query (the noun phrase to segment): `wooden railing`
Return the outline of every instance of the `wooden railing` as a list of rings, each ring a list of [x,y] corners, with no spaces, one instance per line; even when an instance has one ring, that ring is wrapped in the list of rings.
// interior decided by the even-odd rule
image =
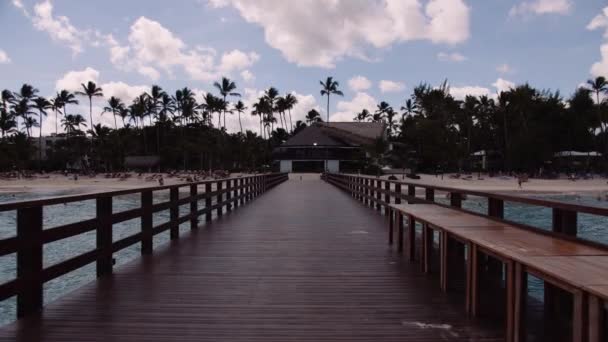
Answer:
[[[480,216],[488,216],[495,220],[501,221],[525,229],[530,229],[538,233],[556,235],[566,239],[579,241],[585,244],[601,247],[607,246],[598,242],[581,239],[578,235],[578,213],[608,217],[608,208],[581,205],[543,199],[513,195],[504,193],[486,192],[430,185],[404,181],[390,180],[367,176],[344,174],[326,173],[322,177],[327,181],[349,192],[354,196],[379,210],[386,209],[390,203],[401,203],[402,200],[411,203],[431,203],[446,207],[454,208],[468,213]],[[552,209],[552,231],[520,222],[505,219],[504,214],[505,203],[516,203]],[[465,196],[473,196],[485,199],[487,206],[487,213],[480,213],[462,208],[462,202]],[[435,196],[437,192],[447,193],[449,198],[449,204],[445,204],[436,200]],[[417,190],[423,189],[424,197],[417,196]]]
[[[29,201],[0,204],[0,212],[16,211],[16,236],[0,239],[0,257],[16,253],[17,265],[16,278],[0,285],[0,301],[17,295],[17,316],[22,317],[41,309],[43,304],[43,287],[44,283],[92,263],[96,262],[96,272],[98,277],[111,274],[113,266],[113,254],[137,243],[141,243],[141,255],[147,255],[153,252],[153,236],[169,230],[171,240],[179,238],[179,225],[190,221],[190,229],[198,229],[199,217],[204,216],[207,222],[212,220],[212,213],[215,209],[218,216],[237,208],[252,200],[273,187],[287,180],[288,175],[284,173],[275,173],[156,187],[152,187],[42,199]],[[96,248],[45,268],[43,264],[43,253],[44,245],[91,231],[96,231]],[[53,205],[79,202],[88,200],[95,200],[96,217],[90,219],[45,229],[43,219],[44,208]],[[141,220],[140,229],[137,233],[113,242],[113,225],[137,218]],[[140,207],[119,212],[113,212],[113,197],[139,193],[141,197]],[[154,227],[153,213],[169,210],[170,220]],[[154,204],[153,199],[154,191],[169,191],[169,201]],[[178,215],[180,206],[189,205],[189,213],[183,216]],[[180,188],[188,188],[189,196],[180,199],[179,194]],[[199,193],[199,187],[204,187],[204,192]],[[199,201],[205,204],[199,209]]]

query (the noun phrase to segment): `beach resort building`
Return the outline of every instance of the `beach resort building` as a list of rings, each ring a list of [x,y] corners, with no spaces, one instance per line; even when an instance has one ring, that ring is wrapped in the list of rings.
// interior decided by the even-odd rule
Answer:
[[[280,172],[322,172],[326,170],[331,172],[356,171],[366,158],[366,147],[371,145],[378,139],[386,139],[386,125],[382,123],[360,122],[333,122],[329,123],[314,123],[289,139],[273,151],[273,159],[279,163]]]

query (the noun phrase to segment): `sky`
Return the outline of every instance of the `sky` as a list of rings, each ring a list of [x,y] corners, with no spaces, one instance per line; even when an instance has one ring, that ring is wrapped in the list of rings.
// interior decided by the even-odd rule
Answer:
[[[94,120],[113,127],[111,114],[101,115],[107,97],[116,96],[127,102],[156,83],[169,93],[186,86],[194,90],[199,98],[209,91],[217,93],[211,84],[225,76],[235,81],[248,108],[265,89],[274,85],[282,94],[294,93],[300,102],[292,112],[294,123],[314,107],[326,118],[326,98],[321,97],[319,81],[331,76],[338,80],[344,95],[331,97],[330,116],[332,121],[350,121],[363,107],[373,111],[377,103],[384,100],[399,110],[416,85],[425,82],[435,87],[447,79],[453,96],[493,94],[527,82],[536,88],[558,90],[566,97],[589,78],[608,74],[608,5],[605,0],[206,0],[115,0],[93,1],[71,0],[0,0],[0,89],[17,90],[25,82],[39,88],[41,96],[52,96],[60,89],[77,90],[90,79],[103,88],[104,97],[93,102]],[[81,104],[67,109],[70,114],[79,113],[88,119],[88,99],[80,98]],[[258,129],[257,119],[245,114],[242,121],[245,128]],[[43,123],[43,133],[54,131],[55,122],[51,114]],[[228,131],[238,131],[236,116],[228,119]]]

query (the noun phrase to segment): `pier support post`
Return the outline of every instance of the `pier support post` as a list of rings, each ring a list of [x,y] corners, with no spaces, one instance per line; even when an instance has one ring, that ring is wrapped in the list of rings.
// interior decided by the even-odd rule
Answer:
[[[170,229],[170,239],[175,240],[179,238],[179,225],[178,221],[179,217],[179,208],[178,204],[179,198],[179,188],[175,187],[170,189],[170,220],[171,224]]]
[[[205,222],[210,222],[212,219],[212,213],[211,209],[212,205],[212,198],[210,194],[212,191],[212,184],[210,183],[205,183],[205,209],[207,209],[205,217]]]
[[[112,223],[111,219],[112,213],[112,196],[105,196],[96,198],[96,215],[98,222],[96,233],[96,246],[100,254],[96,262],[96,272],[98,278],[112,273]]]
[[[20,242],[20,246],[17,252],[17,277],[21,282],[20,290],[17,296],[17,317],[20,318],[37,311],[41,309],[43,301],[43,284],[42,279],[43,257],[42,235],[43,223],[43,211],[41,206],[36,207],[17,209],[17,236]]]
[[[414,204],[414,199],[416,195],[415,185],[408,185],[408,197],[410,197],[410,199],[408,199],[408,203],[412,204],[413,202]]]
[[[152,191],[146,190],[141,193],[141,203],[142,207],[141,228],[142,235],[141,246],[141,255],[147,255],[152,254],[153,246],[153,236],[152,232],[153,224],[152,210],[153,200]]]
[[[196,215],[191,217],[190,222],[190,226],[191,230],[197,229],[198,227],[198,215],[196,214],[198,211],[198,199],[196,198],[198,194],[198,186],[199,185],[194,184],[190,185],[190,195],[191,199],[190,206],[190,211],[191,215]]]
[[[223,204],[222,206],[223,198],[223,181],[217,181],[216,186],[217,198],[216,203],[217,209],[217,215],[218,217],[223,215]]]
[[[389,181],[385,181],[385,187],[384,185],[385,194],[384,198],[385,206],[385,215],[388,216],[389,216],[389,206],[391,202],[390,189],[390,183]]]

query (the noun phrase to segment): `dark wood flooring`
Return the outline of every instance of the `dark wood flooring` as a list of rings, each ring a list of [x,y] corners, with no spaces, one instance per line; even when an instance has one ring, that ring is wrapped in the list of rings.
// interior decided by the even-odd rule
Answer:
[[[0,329],[0,341],[316,341],[503,341],[503,328],[489,322],[476,322],[467,318],[462,307],[440,291],[438,280],[421,274],[419,266],[403,260],[386,245],[387,230],[385,218],[356,201],[334,187],[319,180],[290,180],[245,206],[213,223],[166,246],[155,249],[154,255],[141,258],[115,270],[114,275],[91,283],[47,306],[40,315],[27,318]]]

